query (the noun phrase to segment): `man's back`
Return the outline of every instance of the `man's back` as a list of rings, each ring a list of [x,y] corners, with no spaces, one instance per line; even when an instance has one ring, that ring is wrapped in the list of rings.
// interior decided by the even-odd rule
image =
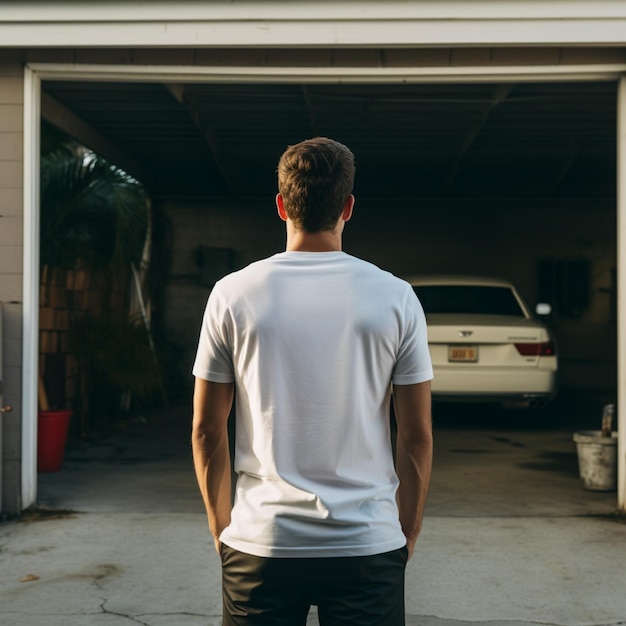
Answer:
[[[230,374],[237,390],[237,434],[235,467],[239,475],[236,504],[222,541],[242,551],[261,556],[347,556],[375,554],[399,548],[405,543],[395,504],[396,477],[391,453],[388,412],[391,380],[399,384],[420,382],[431,378],[424,317],[409,286],[381,269],[339,251],[322,253],[286,252],[251,265],[219,282],[211,296],[204,327],[207,334],[207,354],[212,370],[197,362],[196,375]],[[229,357],[219,360],[218,347]]]
[[[420,532],[432,465],[432,439],[430,381],[432,375],[423,310],[409,285],[374,266],[342,253],[342,233],[353,212],[354,154],[343,144],[320,136],[288,147],[279,160],[276,208],[286,227],[286,251],[219,280],[208,299],[195,365],[194,410],[192,438],[195,470],[215,547],[222,561],[223,626],[304,626],[311,605],[316,605],[321,626],[404,626],[404,571]],[[231,500],[231,472],[228,423],[234,396],[236,400],[236,468],[239,476],[234,507]],[[397,428],[395,470],[389,432],[389,409],[392,383]]]

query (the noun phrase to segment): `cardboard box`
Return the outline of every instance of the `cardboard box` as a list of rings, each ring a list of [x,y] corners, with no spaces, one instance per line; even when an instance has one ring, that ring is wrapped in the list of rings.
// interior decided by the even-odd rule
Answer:
[[[51,307],[40,307],[39,312],[39,326],[40,330],[53,330],[55,327],[55,309]]]
[[[51,307],[61,309],[66,309],[68,305],[67,291],[65,286],[53,286],[49,288],[48,299],[47,305]]]
[[[58,350],[59,342],[58,337],[58,333],[54,331],[40,331],[40,342],[39,351],[44,354],[55,354]]]
[[[66,309],[55,309],[55,329],[60,330],[65,330],[69,329],[69,311]]]

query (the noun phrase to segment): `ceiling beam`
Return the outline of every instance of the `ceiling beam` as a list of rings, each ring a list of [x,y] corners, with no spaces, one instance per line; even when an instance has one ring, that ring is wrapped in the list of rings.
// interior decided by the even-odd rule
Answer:
[[[65,106],[43,90],[41,96],[41,117],[73,138],[81,144],[137,179],[149,189],[152,185],[152,177],[144,167],[144,166],[129,156],[127,152]]]
[[[497,85],[494,90],[492,98],[485,107],[477,124],[469,131],[452,167],[447,180],[447,186],[450,187],[453,183],[462,165],[464,159],[486,125],[493,112],[509,95],[515,86],[514,84]]]
[[[164,85],[167,90],[184,108],[208,145],[210,151],[215,164],[221,176],[230,192],[235,194],[236,188],[236,178],[232,167],[227,163],[227,159],[214,130],[205,120],[200,112],[193,99],[189,94],[186,86],[182,84],[166,83]]]
[[[310,90],[306,84],[303,84],[301,87],[309,120],[310,125],[311,129],[311,137],[319,136],[319,133],[315,117]]]

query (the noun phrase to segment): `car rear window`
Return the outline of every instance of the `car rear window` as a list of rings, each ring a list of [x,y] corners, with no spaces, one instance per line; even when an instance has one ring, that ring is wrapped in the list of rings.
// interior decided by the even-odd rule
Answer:
[[[463,285],[426,285],[413,287],[426,313],[437,314],[463,314],[500,315],[520,317],[526,317],[511,289],[506,287]]]

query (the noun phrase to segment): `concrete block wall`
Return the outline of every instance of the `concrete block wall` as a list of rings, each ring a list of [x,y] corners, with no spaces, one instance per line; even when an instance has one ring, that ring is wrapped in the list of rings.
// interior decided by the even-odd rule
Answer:
[[[0,301],[3,313],[3,404],[12,406],[12,412],[0,414],[0,427],[2,431],[0,457],[0,469],[2,501],[0,505],[0,513],[13,515],[21,510],[21,418],[22,326],[23,221],[22,183],[23,139],[23,69],[18,55],[0,51]]]
[[[172,249],[168,252],[172,260],[165,282],[164,310],[160,314],[168,334],[168,339],[182,349],[183,371],[191,372],[202,316],[211,287],[203,281],[194,253],[200,247],[232,249],[232,270],[240,268],[258,259],[283,250],[285,245],[284,225],[279,219],[274,207],[274,197],[268,197],[267,201],[234,203],[230,201],[212,203],[207,205],[192,203],[167,203],[161,207],[170,222]]]
[[[592,267],[590,307],[578,318],[557,320],[555,328],[562,358],[562,386],[602,389],[613,387],[616,370],[616,326],[611,304],[611,277],[616,265],[615,205],[608,199],[604,205],[569,202],[483,201],[475,205],[438,200],[416,201],[391,207],[372,200],[357,198],[354,216],[344,232],[344,251],[368,260],[398,275],[441,273],[490,275],[513,280],[532,308],[537,302],[539,260],[547,258],[590,260]],[[172,264],[166,278],[163,319],[169,338],[183,350],[184,369],[191,370],[200,323],[210,286],[202,283],[192,252],[200,246],[233,249],[236,261],[234,269],[284,249],[284,226],[275,215],[272,197],[265,202],[188,204],[170,203],[163,207],[171,222]]]

